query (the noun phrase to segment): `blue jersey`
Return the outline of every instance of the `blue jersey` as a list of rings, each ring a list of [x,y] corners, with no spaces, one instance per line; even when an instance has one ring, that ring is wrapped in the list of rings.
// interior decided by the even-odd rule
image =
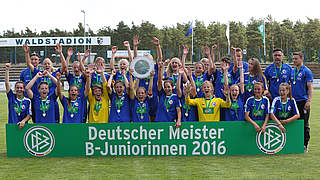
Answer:
[[[69,86],[74,85],[76,85],[77,86],[79,90],[79,94],[81,95],[84,94],[85,89],[86,79],[83,75],[77,76],[73,75],[72,73],[68,73],[66,76],[67,81],[69,85]]]
[[[235,72],[234,77],[234,79],[235,83],[239,83],[240,81],[240,71],[238,67],[236,74]],[[243,65],[243,69],[244,73],[247,73],[248,71],[248,63],[244,61],[242,61]],[[232,73],[233,71],[234,64],[233,60],[230,64],[229,73]]]
[[[156,115],[155,122],[174,122],[177,118],[177,107],[181,107],[178,97],[176,94],[172,94],[171,96],[166,96],[164,91],[163,90],[159,92],[159,102]]]
[[[226,110],[225,115],[225,121],[244,121],[245,119],[244,114],[244,94],[239,94],[237,99],[235,101],[231,100],[231,104],[230,108],[223,108]]]
[[[64,109],[63,118],[63,123],[83,123],[84,107],[86,104],[87,98],[83,96],[79,97],[74,101],[70,101],[70,106],[68,106],[67,98],[64,95],[63,98],[61,101],[61,103]]]
[[[196,93],[197,91],[196,98],[198,98],[204,97],[204,94],[202,90],[202,86],[203,82],[205,82],[206,81],[208,76],[206,72],[205,74],[204,74],[199,77],[195,76],[197,75],[192,74],[196,87]]]
[[[221,71],[217,70],[216,71],[216,78],[215,91],[215,95],[217,98],[221,98],[221,99],[225,100],[225,98],[224,94],[221,89],[224,89],[224,84],[225,80],[224,79],[224,75]],[[233,83],[234,85],[233,75],[229,73],[228,74],[228,82],[229,88]]]
[[[101,75],[96,73],[97,72],[94,72],[91,77],[91,87],[92,87],[97,84],[103,86]],[[110,77],[110,75],[106,73],[104,73],[104,77],[105,75],[107,82]]]
[[[20,81],[23,81],[25,86],[27,86],[27,85],[36,75],[40,70],[41,69],[34,68],[34,72],[32,72],[30,68],[27,68],[23,70],[20,75]],[[33,93],[33,94],[38,93],[38,89],[37,85],[34,85],[31,89]],[[25,93],[26,95],[27,97],[27,93]]]
[[[125,91],[124,94],[118,99],[117,100],[116,95],[113,91],[110,97],[111,97],[111,103],[109,119],[108,123],[126,123],[130,122],[130,114],[129,97],[128,95]]]
[[[292,90],[292,95],[295,99],[297,101],[303,101],[308,100],[308,96],[309,94],[307,86],[308,81],[309,82],[313,82],[313,76],[312,71],[308,68],[306,66],[302,65],[302,66],[298,71],[295,67],[291,74]]]
[[[270,91],[272,98],[279,96],[279,85],[284,82],[289,83],[291,73],[292,69],[288,64],[284,63],[283,62],[280,68],[279,68],[273,63],[274,64],[270,64],[265,70],[264,74],[268,82],[269,91]]]
[[[50,95],[44,100],[43,99],[42,101],[40,96],[33,96],[32,103],[33,101],[35,112],[34,110],[35,116],[35,123],[55,123],[57,122],[55,118],[56,105],[55,106],[57,98],[57,97],[55,93],[54,93]]]
[[[133,122],[150,122],[149,115],[150,108],[149,107],[150,101],[148,96],[143,102],[139,102],[137,98],[133,99],[135,100],[130,101],[132,109],[132,115],[131,113],[132,121]]]
[[[24,119],[27,115],[32,115],[31,108],[31,100],[25,97],[21,100],[18,99],[11,89],[7,94],[8,102],[8,108],[9,112],[8,123],[17,123]]]
[[[172,74],[172,75],[171,77],[167,77],[167,73],[165,71],[164,73],[164,77],[162,78],[167,79],[172,81],[174,85],[172,93],[173,92],[175,94],[177,93],[176,86],[177,81],[179,74]],[[182,90],[183,86],[183,78],[181,73],[180,77],[181,75],[181,87],[180,87]]]
[[[272,113],[276,116],[278,120],[285,120],[292,117],[297,114],[299,114],[299,110],[298,110],[296,102],[294,99],[290,100],[290,98],[287,98],[286,102],[284,103],[281,102],[281,97],[279,96],[275,98],[274,99],[272,103],[271,109],[271,113]]]
[[[49,86],[49,95],[54,94],[55,92],[56,87],[57,87],[55,83],[48,77],[41,77],[43,78],[39,78],[37,82],[37,84],[38,82],[37,87],[38,85],[41,81],[45,81],[48,82]],[[61,73],[60,70],[60,68],[50,74],[52,75],[52,76],[56,78],[56,74],[57,72]],[[42,71],[41,71],[42,73],[44,72]]]
[[[257,82],[262,82],[264,84],[264,88],[265,90],[268,89],[267,85],[264,78],[263,77],[259,78],[259,76],[253,76],[249,74],[249,72],[244,74],[244,86],[245,90],[244,94],[245,98],[245,102],[250,96],[253,96],[254,92],[254,84]]]
[[[154,117],[156,115],[156,111],[158,103],[158,88],[157,84],[158,76],[158,67],[156,63],[154,66],[155,74],[153,78],[152,98],[149,100],[153,102],[149,104],[150,108],[150,112],[149,114]],[[143,87],[148,91],[150,77],[148,77],[144,79],[139,79],[139,87]]]
[[[186,104],[185,101],[185,96],[181,96],[183,97],[179,98],[181,106],[182,106],[181,109],[181,122],[187,122],[198,121],[198,117],[196,113],[197,109],[196,108],[198,107],[194,106],[191,106]]]
[[[269,114],[270,105],[269,103],[269,99],[263,96],[262,97],[262,98],[258,100],[254,98],[254,96],[248,98],[245,105],[245,112],[249,112],[249,116],[252,120],[256,121],[260,120],[264,121],[265,119],[267,114]]]
[[[124,81],[125,83],[124,78],[121,72],[117,71],[115,77],[114,75],[113,79],[115,82],[120,81],[124,83]],[[129,83],[129,81],[130,73],[128,72],[126,72],[126,77]]]

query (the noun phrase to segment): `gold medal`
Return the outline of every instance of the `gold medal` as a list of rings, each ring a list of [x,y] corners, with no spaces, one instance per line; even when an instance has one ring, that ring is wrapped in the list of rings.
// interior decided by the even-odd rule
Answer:
[[[141,115],[141,117],[139,118],[143,119],[145,117]]]

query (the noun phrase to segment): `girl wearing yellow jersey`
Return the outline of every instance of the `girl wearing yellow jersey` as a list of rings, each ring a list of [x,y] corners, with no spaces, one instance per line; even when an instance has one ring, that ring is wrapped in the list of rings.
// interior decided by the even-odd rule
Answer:
[[[104,74],[104,70],[103,66],[99,65],[97,66],[96,67],[96,72],[101,75],[103,84],[102,83],[103,86],[97,83],[91,88],[90,89],[91,82],[91,78],[94,71],[93,68],[89,68],[88,72],[86,73],[87,79],[85,89],[85,97],[88,97],[88,101],[90,106],[88,122],[91,123],[107,123],[109,118],[109,98],[107,90],[107,82],[106,77],[102,74]]]
[[[208,81],[205,81],[202,85],[202,90],[204,93],[205,97],[193,99],[190,99],[190,93],[186,94],[186,104],[194,106],[197,106],[198,111],[199,121],[220,121],[220,108],[229,108],[231,105],[230,97],[229,93],[229,89],[227,86],[222,90],[226,97],[226,101],[220,98],[215,98],[213,94],[214,90],[212,83]]]

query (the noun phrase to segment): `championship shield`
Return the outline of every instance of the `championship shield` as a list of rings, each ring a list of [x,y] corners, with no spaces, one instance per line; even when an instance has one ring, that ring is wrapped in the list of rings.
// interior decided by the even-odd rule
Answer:
[[[146,77],[150,76],[151,71],[155,68],[154,67],[153,61],[146,56],[141,56],[137,57],[132,61],[129,68],[134,70],[133,75],[135,77],[141,79],[148,78]]]

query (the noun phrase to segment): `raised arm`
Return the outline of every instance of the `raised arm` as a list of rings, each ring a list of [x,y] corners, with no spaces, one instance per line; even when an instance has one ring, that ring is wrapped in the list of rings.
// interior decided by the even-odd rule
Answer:
[[[110,68],[111,70],[115,70],[114,63],[115,65],[115,55],[118,49],[118,47],[117,46],[113,46],[112,49],[112,54],[110,62]]]
[[[31,62],[31,58],[29,52],[30,50],[28,45],[26,44],[24,44],[23,47],[25,54],[26,63],[28,68],[30,68],[33,73],[34,71],[34,67]]]
[[[183,73],[184,75],[184,68],[181,67],[178,72],[179,74],[177,80],[176,88],[177,92],[177,95],[180,99],[182,97],[181,82],[181,77]]]
[[[190,88],[191,97],[195,97],[197,93],[196,89],[196,85],[192,75],[192,71],[190,67],[187,67],[187,75],[190,81],[191,87],[190,86],[191,90]]]
[[[134,57],[135,59],[138,55],[138,46],[140,42],[139,38],[140,37],[136,35],[133,37],[133,41],[134,53]]]
[[[158,80],[157,84],[158,88],[158,91],[161,91],[162,87],[162,80],[164,72],[164,66],[163,62],[158,62],[158,67],[159,65],[158,71],[159,69],[158,74]]]
[[[208,74],[210,75],[214,72],[216,72],[215,57],[215,53],[217,46],[218,45],[213,45],[211,49],[211,52],[210,57],[212,58],[209,58],[209,62],[211,59],[211,67],[210,65],[210,61],[209,64]]]
[[[108,94],[111,94],[112,93],[112,89],[111,85],[112,85],[113,78],[116,74],[116,70],[112,70],[107,84],[107,88]]]
[[[5,79],[5,81],[6,93],[7,93],[11,90],[9,80],[9,70],[11,66],[11,63],[6,63]]]
[[[151,71],[150,75],[150,79],[148,89],[148,95],[151,96],[153,95],[153,90],[152,92],[153,86],[154,77],[155,73],[155,70]]]
[[[65,74],[68,74],[68,66],[63,54],[62,49],[62,48],[61,44],[57,43],[55,48],[56,52],[58,52],[60,56],[61,64],[61,72],[65,72]]]
[[[236,57],[236,53],[235,55],[236,51],[234,47],[231,47],[231,55],[234,63],[233,68],[233,72],[234,74],[237,73],[238,66],[238,62]]]
[[[78,60],[80,64],[80,71],[83,73],[85,73],[86,69],[85,71],[85,65],[84,67],[85,60],[90,54],[90,49],[87,49],[85,52],[83,57],[81,61],[80,59],[81,59],[80,53],[78,51]]]
[[[100,74],[102,80],[102,84],[105,84],[103,83],[107,82],[106,77],[104,75],[104,69],[102,65],[101,64],[97,64],[96,69],[97,67],[96,71],[99,75]]]
[[[155,37],[153,37],[153,41],[152,41],[154,45],[155,43],[157,50],[157,63],[160,62],[162,62],[162,58],[163,58],[162,52],[159,39]]]
[[[62,91],[61,88],[62,85],[61,80],[61,75],[58,71],[56,74],[56,78],[58,82],[57,84],[56,93],[60,100],[62,101],[63,97]]]
[[[181,61],[183,69],[184,67],[185,69],[185,63],[188,52],[188,47],[186,44],[183,49],[183,53]]]
[[[130,64],[133,60],[133,57],[131,52],[130,45],[128,41],[124,41],[124,43],[123,43],[125,47],[126,47],[128,52],[129,62]]]
[[[122,70],[121,73],[123,77],[125,86],[128,91],[129,86],[129,82],[127,78],[126,73],[127,71],[126,70]]]
[[[131,100],[134,100],[135,96],[134,92],[134,88],[132,74],[134,70],[133,69],[129,69],[129,96]]]
[[[31,89],[37,80],[39,78],[43,76],[44,75],[40,72],[38,72],[34,78],[28,83],[25,89],[29,98],[32,99],[33,99],[33,93]]]
[[[244,86],[244,76],[243,63],[241,62],[239,62],[238,66],[240,73],[240,92],[242,95],[245,91]]]
[[[90,90],[91,86],[90,88],[91,84],[91,78],[94,71],[93,69],[89,69],[84,73],[86,77],[85,91],[84,93],[85,97],[88,97]]]
[[[67,66],[68,68],[69,64],[71,58],[73,54],[73,50],[71,46],[70,49],[69,47],[67,53],[68,55],[66,59]]]

